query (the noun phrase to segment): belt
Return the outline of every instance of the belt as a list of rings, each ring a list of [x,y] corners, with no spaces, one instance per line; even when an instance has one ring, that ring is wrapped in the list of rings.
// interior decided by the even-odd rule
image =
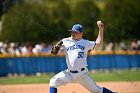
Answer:
[[[78,71],[76,70],[70,70],[71,73],[78,73]],[[84,71],[85,69],[86,68],[81,68],[81,71]]]

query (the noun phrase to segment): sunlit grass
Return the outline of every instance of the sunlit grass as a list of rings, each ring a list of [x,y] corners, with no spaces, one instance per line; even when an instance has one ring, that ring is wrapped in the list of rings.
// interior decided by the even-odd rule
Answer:
[[[98,72],[98,71],[94,73],[90,73],[91,77],[97,82],[104,82],[119,81],[123,81],[127,82],[136,81],[140,81],[140,72],[138,71],[121,71],[117,72],[119,71],[107,72],[108,73],[102,72]],[[46,75],[36,76],[31,76],[19,77],[21,76],[17,77],[0,77],[0,85],[5,84],[25,84],[40,83],[49,83],[50,79],[56,74],[44,74]]]

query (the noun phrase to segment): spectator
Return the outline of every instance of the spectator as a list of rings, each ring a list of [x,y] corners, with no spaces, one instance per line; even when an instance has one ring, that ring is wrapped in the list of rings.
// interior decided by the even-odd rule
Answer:
[[[40,44],[36,44],[32,51],[34,54],[40,54],[42,49],[42,46]]]
[[[41,43],[42,48],[41,52],[44,53],[51,53],[51,46],[50,45],[43,42],[44,43]]]
[[[15,53],[14,49],[15,45],[14,43],[11,43],[9,44],[8,53],[12,54],[16,54]]]
[[[112,51],[114,46],[115,45],[111,42],[109,42],[106,47],[105,50],[108,51]]]
[[[126,46],[125,42],[121,42],[120,45],[121,50],[127,50],[127,46]]]
[[[140,50],[140,40],[138,40],[137,43],[138,50]]]
[[[0,42],[0,54],[2,54],[2,52],[3,42]]]
[[[15,46],[16,48],[15,43],[11,42],[13,43],[10,43],[8,49],[7,49],[9,54],[16,54],[16,50]]]
[[[131,44],[131,50],[137,50],[138,48],[137,42],[136,41],[132,41]]]
[[[2,43],[1,49],[1,53],[4,54],[8,54],[7,47],[8,47],[7,43]]]
[[[32,50],[33,48],[32,44],[31,46],[30,44],[27,48],[27,53],[29,54],[33,54]]]
[[[28,53],[27,48],[23,43],[22,47],[21,45],[20,48],[19,48],[21,52],[22,55],[24,55]]]

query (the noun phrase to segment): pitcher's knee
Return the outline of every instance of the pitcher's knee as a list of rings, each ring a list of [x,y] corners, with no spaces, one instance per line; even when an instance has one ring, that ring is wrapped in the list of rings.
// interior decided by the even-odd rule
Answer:
[[[57,80],[55,78],[51,78],[49,84],[50,87],[55,87],[56,89],[57,85]]]
[[[65,84],[65,83],[61,78],[53,77],[50,81],[49,86],[53,87],[57,87],[56,88],[60,86]]]

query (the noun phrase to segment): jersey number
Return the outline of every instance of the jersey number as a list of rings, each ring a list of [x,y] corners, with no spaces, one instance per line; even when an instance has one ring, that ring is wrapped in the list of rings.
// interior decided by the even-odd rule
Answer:
[[[78,58],[83,58],[84,56],[84,52],[79,52],[78,54]]]

